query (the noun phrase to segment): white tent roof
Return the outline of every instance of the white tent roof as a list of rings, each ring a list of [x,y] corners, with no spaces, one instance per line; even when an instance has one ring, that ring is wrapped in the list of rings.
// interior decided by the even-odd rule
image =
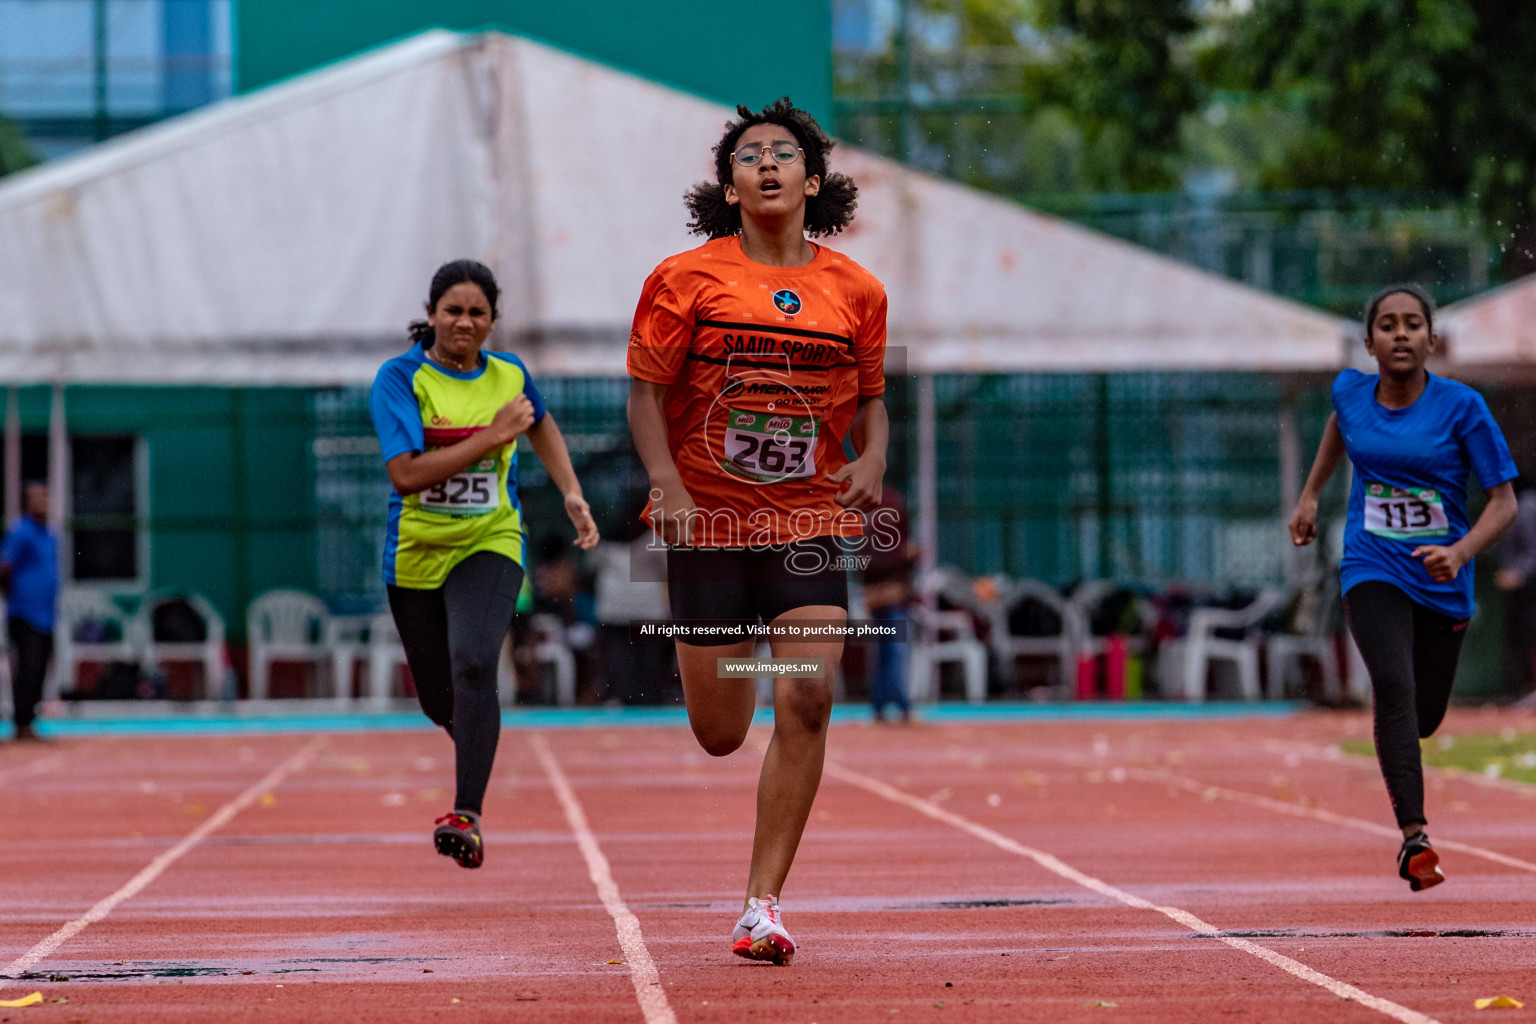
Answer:
[[[525,39],[436,31],[157,126],[0,182],[0,380],[32,380],[328,384],[368,382],[382,359],[404,348],[404,324],[418,315],[431,272],[444,260],[473,255],[494,267],[505,287],[499,344],[519,350],[541,374],[623,374],[624,341],[643,278],[663,257],[699,242],[685,233],[684,189],[711,174],[709,156],[729,109]],[[882,278],[890,295],[891,345],[906,346],[911,370],[1327,369],[1341,364],[1344,321],[856,150],[839,149],[833,163],[861,184],[859,217],[835,244]]]
[[[1446,360],[1451,372],[1464,370],[1476,375],[1496,371],[1511,373],[1522,371],[1527,375],[1536,367],[1536,275],[1530,275],[1493,290],[1446,307],[1437,318],[1436,329],[1446,340]]]

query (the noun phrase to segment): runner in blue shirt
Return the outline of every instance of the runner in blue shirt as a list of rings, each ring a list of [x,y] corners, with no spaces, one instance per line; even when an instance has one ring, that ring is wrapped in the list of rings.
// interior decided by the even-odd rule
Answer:
[[[1289,529],[1295,546],[1315,540],[1318,497],[1345,453],[1355,467],[1347,514],[1341,572],[1348,622],[1372,679],[1378,759],[1404,840],[1398,856],[1399,873],[1415,892],[1445,880],[1427,836],[1419,739],[1432,735],[1445,716],[1466,627],[1473,611],[1473,559],[1507,528],[1517,513],[1512,481],[1518,474],[1504,438],[1480,394],[1466,386],[1428,373],[1424,364],[1437,345],[1431,297],[1418,285],[1404,284],[1385,288],[1367,306],[1365,345],[1379,366],[1376,376],[1346,368],[1335,380],[1332,391],[1334,409]],[[1475,524],[1469,524],[1466,503],[1469,470],[1475,471],[1489,501]]]

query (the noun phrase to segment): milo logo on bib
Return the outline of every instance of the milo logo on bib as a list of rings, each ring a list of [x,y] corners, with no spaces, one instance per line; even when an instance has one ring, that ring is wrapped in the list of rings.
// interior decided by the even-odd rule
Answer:
[[[794,416],[768,412],[759,413],[731,408],[728,413],[724,455],[719,464],[726,472],[759,483],[772,483],[813,476],[815,472],[814,456],[819,421],[813,416]]]
[[[1367,533],[1392,539],[1415,540],[1446,537],[1450,531],[1441,493],[1434,489],[1410,487],[1401,488],[1374,482],[1364,484],[1364,527]]]

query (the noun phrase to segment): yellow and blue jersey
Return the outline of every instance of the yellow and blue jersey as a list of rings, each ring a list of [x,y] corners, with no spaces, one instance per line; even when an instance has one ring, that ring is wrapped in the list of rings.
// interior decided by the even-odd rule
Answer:
[[[433,589],[442,585],[451,569],[470,554],[494,550],[523,565],[526,542],[516,478],[517,442],[493,451],[445,482],[412,495],[391,494],[383,561],[385,583],[410,589]],[[387,361],[376,375],[369,404],[385,463],[402,454],[447,447],[487,427],[500,407],[522,393],[532,402],[536,425],[546,415],[545,405],[521,359],[509,353],[483,351],[479,368],[458,372],[431,361],[419,343],[406,353]]]

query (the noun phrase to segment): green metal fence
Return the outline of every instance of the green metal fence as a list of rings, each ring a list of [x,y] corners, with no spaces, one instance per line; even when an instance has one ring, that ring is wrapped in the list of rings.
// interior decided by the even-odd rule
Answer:
[[[319,584],[322,595],[337,608],[363,610],[383,604],[381,565],[389,487],[369,413],[367,388],[317,390],[310,398],[316,433],[313,447]],[[617,530],[637,496],[644,493],[645,481],[631,447],[625,411],[629,379],[550,378],[538,384],[566,439],[575,467],[601,529]],[[535,552],[547,536],[571,534],[561,497],[551,486],[541,463],[525,442],[520,448],[518,472],[530,545]]]
[[[1218,586],[1275,582],[1281,578],[1285,553],[1278,445],[1282,382],[1262,375],[1219,374],[1021,375],[937,376],[939,559],[978,574],[1000,572],[1063,585],[1086,578],[1113,577],[1154,583],[1198,581]],[[320,586],[333,603],[363,605],[380,600],[379,567],[388,488],[372,433],[364,389],[318,391],[313,397]],[[600,528],[619,529],[646,482],[629,442],[625,413],[628,380],[550,379],[539,384],[565,435]],[[915,378],[893,379],[887,398],[893,423],[889,481],[915,500],[913,472]],[[560,503],[536,457],[525,447],[518,466],[533,549],[549,534],[570,534]],[[1301,445],[1309,457],[1327,413],[1325,383],[1313,381],[1296,398]]]
[[[1327,379],[1289,380],[1262,375],[1145,373],[1118,375],[946,375],[935,378],[939,560],[973,572],[1037,578],[1059,586],[1100,576],[1160,586],[1180,582],[1216,589],[1279,583],[1287,551],[1280,474],[1280,419],[1287,402],[1294,411],[1300,467],[1308,463],[1329,410]],[[226,617],[238,643],[247,602],[269,587],[292,586],[319,592],[339,611],[366,611],[383,604],[380,568],[389,485],[379,459],[365,389],[69,388],[67,401],[75,464],[71,524],[77,542],[138,533],[137,579],[117,588],[191,589],[207,595]],[[601,528],[623,530],[646,486],[625,423],[625,379],[546,379],[539,384],[566,437]],[[1478,609],[1463,661],[1461,696],[1492,695],[1501,683],[1502,603],[1486,568],[1479,575]],[[892,420],[889,481],[914,501],[916,379],[893,376],[886,397]],[[533,549],[549,535],[570,541],[560,501],[532,453],[524,451],[519,470]],[[1536,407],[1527,388],[1484,388],[1521,466],[1536,458]],[[46,469],[47,388],[22,388],[23,475],[40,476]],[[1337,557],[1344,478],[1341,471],[1326,498],[1322,523],[1330,535],[1306,557]]]
[[[1283,575],[1285,552],[1279,460],[1280,381],[1259,375],[1213,374],[943,376],[937,379],[939,558],[977,573],[998,572],[1064,585],[1082,579],[1113,577],[1154,583],[1197,581],[1218,585],[1275,583]],[[1313,444],[1326,414],[1314,384],[1297,402],[1303,445]]]

